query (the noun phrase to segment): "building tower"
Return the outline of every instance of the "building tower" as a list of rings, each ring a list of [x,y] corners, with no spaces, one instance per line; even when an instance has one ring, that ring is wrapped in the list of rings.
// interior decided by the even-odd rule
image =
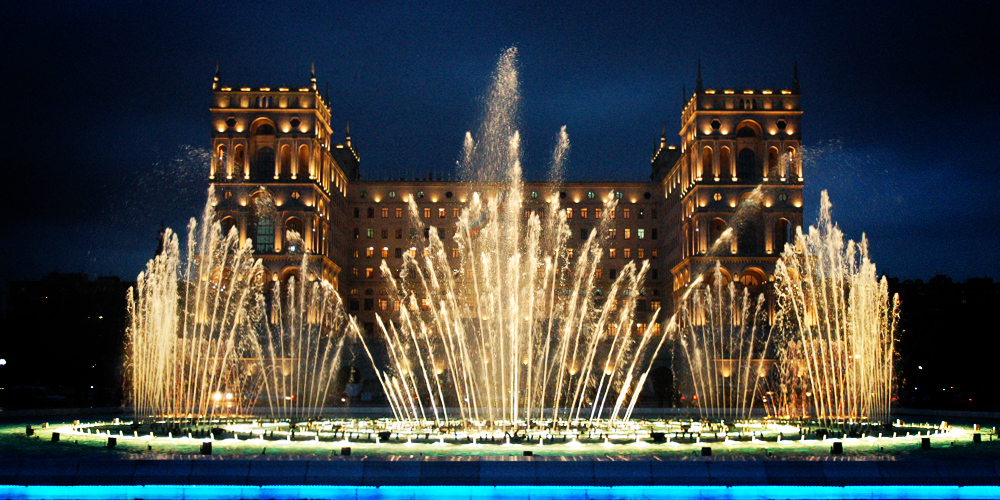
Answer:
[[[345,197],[349,183],[358,178],[359,159],[348,138],[339,144],[334,142],[330,108],[318,91],[314,66],[307,87],[230,87],[221,85],[218,67],[213,81],[212,122],[212,159],[208,180],[215,190],[215,209],[225,231],[236,226],[242,240],[248,238],[253,240],[255,254],[261,258],[273,282],[283,282],[292,276],[309,279],[324,278],[337,286],[348,239],[345,230]],[[299,276],[303,253],[309,261],[312,276]]]
[[[773,281],[774,266],[786,242],[792,241],[792,232],[802,221],[801,109],[797,70],[790,90],[735,88],[718,90],[703,87],[700,64],[694,93],[686,97],[681,118],[679,151],[659,151],[653,162],[654,180],[659,180],[665,195],[666,227],[675,301],[696,278],[720,262],[725,280],[737,280],[752,291],[768,291]],[[728,228],[734,229],[730,238],[723,237]]]

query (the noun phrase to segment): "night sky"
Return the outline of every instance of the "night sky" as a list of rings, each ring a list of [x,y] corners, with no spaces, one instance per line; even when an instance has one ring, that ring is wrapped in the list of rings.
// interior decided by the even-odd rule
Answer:
[[[1000,8],[996,2],[859,2],[714,2],[623,5],[619,2],[488,2],[459,5],[434,1],[286,2],[4,2],[2,37],[2,166],[0,288],[9,280],[36,279],[53,270],[134,278],[154,252],[160,222],[181,229],[205,202],[211,80],[218,60],[224,85],[306,86],[313,60],[321,89],[329,88],[335,127],[349,122],[367,180],[453,170],[465,131],[475,129],[491,70],[504,48],[518,46],[523,96],[521,126],[527,175],[540,178],[560,126],[566,125],[572,144],[567,170],[570,180],[647,178],[651,151],[665,122],[670,143],[677,144],[683,86],[692,91],[700,59],[706,88],[790,88],[796,61],[802,89],[806,221],[814,221],[822,188],[830,190],[835,218],[851,238],[867,232],[880,273],[906,278],[999,276],[1000,169],[996,161],[1000,68],[996,63]]]

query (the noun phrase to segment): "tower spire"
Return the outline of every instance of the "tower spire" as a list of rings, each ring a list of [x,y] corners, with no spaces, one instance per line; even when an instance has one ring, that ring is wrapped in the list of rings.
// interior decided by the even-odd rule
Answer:
[[[700,94],[703,90],[703,84],[701,72],[701,62],[699,58],[697,68],[697,76],[695,92]]]
[[[351,142],[350,131],[350,123],[348,120],[346,124],[345,137],[345,143],[348,148],[352,148]]]
[[[793,68],[793,81],[792,92],[796,94],[800,93],[799,81],[798,74],[797,61],[795,61]]]
[[[317,90],[317,82],[315,70],[315,61],[313,61],[311,65],[311,75],[310,79],[311,85],[312,90]]]
[[[220,80],[220,65],[219,60],[217,60],[216,65],[214,78],[213,83],[213,90],[217,90]]]
[[[662,126],[662,129],[660,143],[660,149],[663,149],[666,145],[666,128],[665,121]]]

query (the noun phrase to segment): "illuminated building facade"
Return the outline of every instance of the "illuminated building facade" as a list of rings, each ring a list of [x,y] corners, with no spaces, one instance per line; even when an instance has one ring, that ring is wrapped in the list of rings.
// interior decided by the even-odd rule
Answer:
[[[670,311],[674,300],[695,278],[720,260],[726,278],[766,292],[781,248],[802,220],[801,114],[797,76],[790,89],[704,89],[699,71],[698,83],[681,113],[680,146],[669,145],[665,133],[652,157],[652,173],[646,182],[566,182],[556,189],[542,183],[525,183],[526,208],[541,207],[549,196],[559,196],[574,233],[571,243],[582,244],[601,218],[607,196],[620,199],[609,234],[599,286],[609,286],[627,261],[649,259],[651,267],[637,313],[651,312],[660,306]],[[358,157],[348,135],[338,143],[333,138],[330,109],[316,88],[315,72],[308,87],[223,87],[217,74],[213,85],[212,134],[214,156],[209,179],[215,187],[218,215],[226,227],[238,227],[242,237],[251,238],[274,283],[298,274],[303,252],[321,265],[322,277],[334,283],[364,330],[374,332],[375,315],[390,313],[399,307],[387,290],[379,268],[384,259],[393,270],[400,266],[404,253],[423,249],[424,231],[412,224],[408,200],[415,200],[418,217],[425,226],[437,227],[448,243],[471,188],[459,182],[435,178],[383,181],[361,180]],[[713,243],[730,226],[737,236],[713,249]],[[459,260],[457,248],[449,257]]]

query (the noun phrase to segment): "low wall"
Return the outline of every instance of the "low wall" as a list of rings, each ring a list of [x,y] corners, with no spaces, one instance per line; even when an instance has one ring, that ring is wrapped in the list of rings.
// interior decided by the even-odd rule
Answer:
[[[0,458],[0,485],[248,485],[431,486],[436,485],[510,486],[523,485],[558,486],[647,486],[670,485],[715,486],[764,485],[839,486],[866,485],[998,485],[1000,461],[986,460],[935,461],[931,460],[894,461],[818,460],[807,461],[694,459],[690,460],[627,459],[623,458],[511,457],[484,459],[473,457],[426,457],[400,458],[334,457],[305,460],[271,458],[240,459],[186,456],[161,459],[64,459]]]

